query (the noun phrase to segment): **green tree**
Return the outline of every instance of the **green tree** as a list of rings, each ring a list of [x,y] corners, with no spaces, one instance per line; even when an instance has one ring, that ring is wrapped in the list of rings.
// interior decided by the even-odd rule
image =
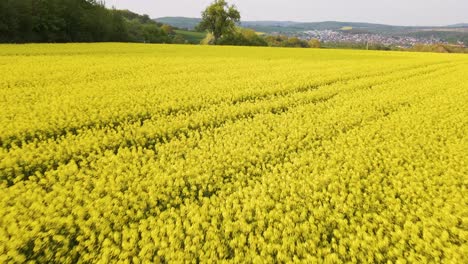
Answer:
[[[184,44],[188,42],[184,39],[185,38],[179,35],[177,35],[173,38],[172,43],[175,44]]]
[[[309,47],[309,45],[306,41],[302,40],[297,37],[291,37],[293,38],[289,38],[284,42],[282,44],[283,47],[298,47],[305,48]]]
[[[289,38],[286,36],[279,35],[277,36],[269,36],[265,37],[266,43],[267,41],[268,46],[277,47],[292,47],[307,48],[309,47],[309,43],[307,41],[299,39],[300,38],[294,37]]]
[[[203,30],[208,30],[212,34],[214,39],[215,44],[223,35],[233,33],[236,29],[236,24],[240,22],[240,14],[234,5],[230,5],[224,0],[215,0],[212,4],[207,7],[202,13],[202,20],[198,26],[198,29]]]
[[[161,28],[166,34],[171,35],[175,34],[173,27],[169,25],[165,24],[161,26]]]
[[[321,44],[319,40],[317,39],[312,39],[310,40],[309,40],[308,44],[310,48],[320,48],[321,46]]]
[[[253,30],[252,29],[238,28],[235,32],[228,34],[223,35],[218,41],[217,44],[221,45],[225,45],[248,46],[268,46],[268,43]]]

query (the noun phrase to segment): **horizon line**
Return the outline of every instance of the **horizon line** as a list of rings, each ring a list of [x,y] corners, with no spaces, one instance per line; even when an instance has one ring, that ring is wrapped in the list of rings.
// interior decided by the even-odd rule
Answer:
[[[445,27],[452,26],[461,25],[464,27],[468,27],[468,22],[462,22],[450,24],[442,25],[402,25],[388,24],[380,22],[368,22],[358,21],[354,21],[326,20],[316,21],[294,20],[276,20],[272,19],[264,20],[255,20],[248,19],[244,20],[241,20],[241,22],[278,22],[301,23],[323,23],[328,22],[351,23],[363,23],[368,24],[381,25],[399,27]],[[163,18],[180,18],[197,19],[201,19],[202,18],[198,17],[176,16],[160,16],[162,17],[152,18],[151,19],[155,20]]]

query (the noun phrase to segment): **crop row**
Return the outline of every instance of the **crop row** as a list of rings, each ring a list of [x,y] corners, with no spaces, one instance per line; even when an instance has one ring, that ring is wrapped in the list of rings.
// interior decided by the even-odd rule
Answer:
[[[4,139],[14,134],[22,143],[10,142],[0,149],[0,262],[121,263],[197,263],[201,262],[258,263],[464,263],[468,252],[466,170],[468,82],[462,78],[468,63],[463,56],[345,51],[308,51],[211,47],[204,49],[173,46],[151,46],[102,44],[110,49],[109,54],[103,53],[100,44],[82,54],[51,52],[42,61],[54,68],[54,59],[69,56],[77,66],[97,61],[107,56],[121,63],[114,67],[124,72],[132,65],[143,70],[133,59],[139,57],[145,65],[168,63],[168,72],[181,71],[181,78],[190,77],[183,69],[196,70],[204,58],[214,64],[200,67],[215,80],[211,83],[193,72],[193,89],[205,85],[205,89],[188,93],[190,86],[174,90],[180,83],[171,75],[148,80],[139,80],[143,73],[127,71],[139,78],[132,78],[125,74],[113,81],[100,76],[90,83],[77,81],[54,98],[38,106],[66,97],[73,98],[74,86],[97,85],[100,78],[117,88],[102,92],[86,88],[76,97],[84,100],[82,112],[63,104],[63,116],[91,113],[99,101],[109,103],[101,124],[94,123],[99,117],[77,117],[74,124],[63,122],[60,115],[47,115],[46,108],[34,112],[40,119],[51,118],[58,126],[16,123],[1,131]],[[168,91],[155,93],[146,84],[157,79],[168,84]],[[174,112],[165,112],[156,95],[165,93]],[[24,98],[15,101],[7,95],[2,103],[19,103],[7,111],[29,106]],[[29,84],[9,92],[20,97]],[[26,140],[24,130],[43,131]],[[268,64],[276,75],[265,82]],[[66,79],[71,65],[56,75]],[[110,94],[116,101],[92,96]],[[227,76],[238,77],[225,82],[216,80]],[[128,107],[114,105],[135,99]],[[148,95],[148,106],[143,106],[143,94]],[[313,61],[330,67],[321,70]],[[0,121],[5,122],[8,114],[1,113]],[[97,66],[81,73],[90,75]],[[171,65],[166,56],[176,57]],[[114,119],[121,108],[123,117]],[[125,52],[117,56],[113,49]],[[230,65],[239,65],[238,73]],[[340,66],[347,70],[340,76]]]

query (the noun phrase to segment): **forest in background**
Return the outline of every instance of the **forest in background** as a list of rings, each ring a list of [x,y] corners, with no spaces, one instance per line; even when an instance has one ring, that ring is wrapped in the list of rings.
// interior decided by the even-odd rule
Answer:
[[[127,10],[106,9],[103,1],[89,0],[1,0],[0,5],[0,42],[5,43],[57,42],[134,42],[167,43],[181,41],[172,34],[165,32],[162,24],[151,20],[149,16],[136,14]]]

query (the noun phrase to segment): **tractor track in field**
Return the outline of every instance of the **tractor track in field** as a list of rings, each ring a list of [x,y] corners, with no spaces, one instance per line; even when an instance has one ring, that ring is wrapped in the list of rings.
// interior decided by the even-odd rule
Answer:
[[[136,146],[140,146],[147,149],[155,149],[157,145],[167,143],[174,139],[179,138],[183,135],[187,137],[194,132],[202,133],[206,126],[202,125],[189,126],[173,131],[172,135],[161,134],[148,139],[145,144],[141,144],[133,139],[133,135],[129,135],[116,144],[104,145],[100,145],[98,150],[92,150],[89,152],[70,153],[64,156],[54,157],[52,162],[45,160],[35,159],[36,162],[23,161],[17,160],[14,166],[20,170],[13,170],[4,164],[0,169],[0,181],[7,181],[9,186],[13,186],[16,182],[28,179],[31,175],[43,174],[50,170],[56,170],[60,165],[70,163],[73,159],[78,165],[81,160],[85,160],[94,155],[98,155],[106,151],[110,151],[117,153],[120,148],[128,148]],[[260,114],[282,114],[287,112],[291,109],[303,105],[324,103],[334,98],[338,93],[331,93],[326,96],[306,99],[300,102],[290,105],[285,105],[275,106],[257,111],[242,113],[218,120],[207,127],[211,130],[221,127],[225,124],[231,122],[236,122],[243,119],[251,119]],[[441,70],[438,68],[433,70],[424,69],[422,74],[429,75]],[[381,85],[388,83],[388,81],[372,83],[370,87]],[[312,89],[288,94],[288,95],[306,93],[317,89]],[[421,76],[421,74],[415,76],[411,75],[407,76],[409,79]],[[359,89],[369,89],[369,85],[367,86]],[[238,107],[243,105],[231,105],[231,107]],[[259,102],[264,102],[267,100],[263,99]],[[250,102],[245,103],[255,103],[258,101]],[[285,96],[275,98],[284,98]],[[104,132],[104,136],[108,133]]]
[[[123,117],[118,120],[112,121],[93,122],[74,127],[64,127],[53,130],[38,130],[24,133],[23,135],[13,135],[0,138],[0,146],[7,150],[11,149],[14,145],[21,148],[25,144],[40,141],[45,141],[51,139],[55,141],[67,135],[77,135],[84,131],[91,129],[98,129],[108,127],[118,129],[120,126],[135,123],[143,124],[145,121],[157,119],[157,117],[166,116],[172,116],[185,115],[203,110],[210,107],[227,104],[240,105],[246,102],[257,102],[263,100],[269,100],[276,97],[285,96],[291,94],[320,89],[321,87],[375,77],[389,75],[398,72],[404,72],[416,69],[441,65],[444,64],[454,64],[451,62],[436,62],[438,63],[415,65],[408,67],[403,67],[383,72],[373,73],[356,77],[339,78],[331,80],[322,84],[318,84],[308,85],[284,91],[282,90],[271,93],[263,93],[246,95],[242,95],[229,101],[221,101],[211,104],[192,107],[187,107],[168,109],[163,109],[158,113],[140,113]]]

